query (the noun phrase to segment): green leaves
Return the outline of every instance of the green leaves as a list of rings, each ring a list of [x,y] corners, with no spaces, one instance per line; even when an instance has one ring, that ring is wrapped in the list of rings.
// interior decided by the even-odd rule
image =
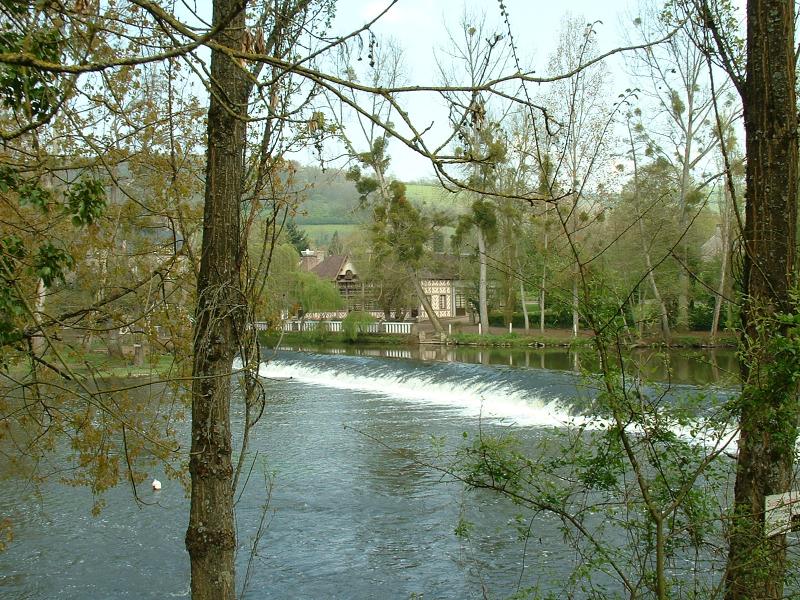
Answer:
[[[473,220],[476,226],[481,229],[486,239],[487,244],[492,245],[496,242],[497,236],[497,216],[495,207],[493,203],[484,199],[478,199],[472,204]]]
[[[52,195],[50,191],[46,189],[36,180],[31,180],[20,183],[17,188],[18,200],[21,206],[29,205],[35,207],[43,213],[48,212],[50,204],[52,200]]]
[[[29,118],[37,118],[52,112],[58,103],[59,90],[57,85],[58,77],[53,73],[30,67],[6,64],[0,67],[0,100],[5,108],[26,113]],[[56,63],[60,61],[64,40],[62,35],[56,28],[43,28],[23,32],[7,29],[0,32],[0,52],[12,54],[25,54],[47,62]]]
[[[67,272],[74,266],[74,259],[68,250],[49,239],[36,236],[24,238],[13,234],[0,238],[0,345],[14,344],[23,339],[24,326],[21,319],[26,311],[24,298],[25,290],[34,285],[30,278],[40,281],[49,289],[58,282],[65,282]],[[106,203],[104,184],[98,179],[85,175],[64,191],[61,215],[70,217],[72,225],[79,227],[92,224],[103,212]],[[0,165],[0,194],[15,196],[20,207],[28,206],[43,214],[48,214],[55,203],[54,194],[38,177],[24,177],[17,171],[7,165]]]
[[[602,434],[597,436],[595,440],[597,451],[594,455],[589,457],[582,463],[578,460],[576,464],[578,477],[587,489],[595,489],[608,491],[616,489],[618,483],[625,472],[625,466],[622,456],[619,432],[616,428],[610,428]]]
[[[496,208],[495,204],[489,200],[482,198],[473,201],[471,213],[461,216],[458,221],[456,229],[451,239],[451,243],[454,248],[459,247],[463,242],[464,237],[470,230],[473,227],[480,229],[483,234],[487,244],[491,246],[497,241],[498,227]]]
[[[47,242],[39,247],[35,257],[32,269],[34,274],[43,281],[44,285],[49,288],[57,279],[64,283],[65,277],[65,271],[73,266],[74,262],[73,258],[64,250],[55,246],[51,243]]]
[[[13,234],[0,239],[0,290],[0,344],[4,345],[15,342],[20,338],[20,334],[15,324],[15,319],[24,313],[24,306],[17,294],[14,285],[18,262],[25,257],[25,248],[21,239]]]
[[[356,340],[361,334],[366,332],[369,325],[376,320],[366,312],[358,311],[352,311],[342,320],[342,330],[347,340],[352,342]]]
[[[74,226],[90,225],[103,213],[106,202],[104,185],[97,179],[85,177],[72,185],[66,194],[68,210],[72,216],[72,222]]]
[[[25,249],[22,241],[17,235],[11,235],[0,238],[0,277],[7,278],[15,271],[16,266],[16,262],[25,256]]]
[[[99,179],[88,176],[83,176],[66,190],[64,211],[71,216],[72,224],[77,227],[92,224],[104,211],[106,204],[106,197],[104,184]],[[54,201],[53,192],[44,186],[38,178],[24,178],[10,166],[0,165],[0,193],[16,192],[19,206],[31,206],[46,214]]]
[[[0,165],[0,192],[6,193],[18,186],[19,178],[17,172],[7,165]]]

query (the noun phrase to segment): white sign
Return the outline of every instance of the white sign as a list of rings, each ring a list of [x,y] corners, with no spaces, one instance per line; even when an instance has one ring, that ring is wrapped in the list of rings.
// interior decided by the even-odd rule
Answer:
[[[782,494],[770,495],[765,498],[765,532],[767,537],[786,533],[792,530],[792,516],[800,516],[800,491],[790,491]]]

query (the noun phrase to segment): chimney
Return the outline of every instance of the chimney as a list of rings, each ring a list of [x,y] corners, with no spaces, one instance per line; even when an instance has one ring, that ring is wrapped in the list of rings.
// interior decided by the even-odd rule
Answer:
[[[303,271],[310,271],[324,260],[325,256],[324,251],[316,251],[308,249],[301,251],[301,259],[300,266]]]

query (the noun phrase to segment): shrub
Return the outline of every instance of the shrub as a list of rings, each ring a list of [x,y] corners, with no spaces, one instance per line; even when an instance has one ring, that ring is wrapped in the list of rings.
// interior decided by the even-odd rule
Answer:
[[[366,332],[369,325],[375,321],[373,317],[366,313],[361,311],[351,311],[342,322],[342,331],[346,341],[353,342],[357,340],[359,336]]]

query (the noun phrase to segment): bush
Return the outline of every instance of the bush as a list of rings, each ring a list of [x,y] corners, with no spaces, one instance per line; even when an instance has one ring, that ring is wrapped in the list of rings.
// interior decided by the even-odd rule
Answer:
[[[690,307],[690,325],[692,330],[701,331],[710,331],[713,319],[714,304],[713,300],[710,302],[699,301],[695,300]]]
[[[554,309],[547,309],[545,312],[545,323],[547,328],[570,328],[572,325],[572,316],[571,309],[567,310],[559,310],[559,307]],[[493,327],[507,327],[503,313],[490,313],[489,318],[489,325]],[[513,328],[521,330],[525,328],[524,315],[520,312],[514,312],[512,319]],[[529,326],[533,329],[538,327],[539,323],[539,313],[537,309],[529,312]]]
[[[504,314],[500,313],[491,313],[489,316],[489,325],[495,327],[505,327],[507,326],[505,322]],[[524,329],[524,314],[514,312],[512,319],[512,324],[515,329]],[[529,318],[532,322],[532,317],[529,313]]]
[[[361,311],[351,311],[342,322],[342,330],[345,340],[350,342],[354,342],[364,333],[366,333],[368,326],[376,320],[370,315]]]
[[[319,321],[313,329],[308,332],[309,340],[313,343],[323,343],[328,341],[331,336],[328,323],[324,321]]]

